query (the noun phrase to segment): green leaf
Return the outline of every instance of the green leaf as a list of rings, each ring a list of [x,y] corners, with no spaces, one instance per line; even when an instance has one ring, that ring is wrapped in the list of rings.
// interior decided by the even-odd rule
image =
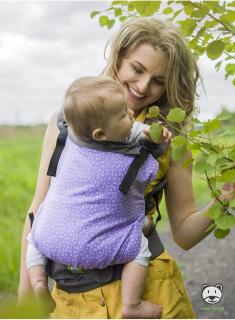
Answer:
[[[213,12],[216,13],[224,13],[225,12],[225,8],[221,6],[218,4],[217,5],[218,1],[211,1],[213,4]]]
[[[194,170],[199,173],[201,174],[205,172],[205,171],[209,171],[212,167],[207,163],[207,159],[205,155],[201,153],[200,153],[196,159],[195,160]]]
[[[140,15],[143,16],[150,16],[157,12],[160,6],[161,2],[159,1],[131,1],[130,4],[132,4]]]
[[[95,17],[96,15],[100,14],[100,11],[92,11],[90,15],[91,18]]]
[[[120,8],[115,8],[114,10],[115,16],[119,16],[122,15],[122,9]]]
[[[180,147],[178,146],[172,146],[171,151],[171,156],[174,161],[178,161],[178,160],[182,159],[182,158],[186,152],[187,151],[187,147],[188,146],[184,145]]]
[[[230,232],[230,230],[229,229],[225,230],[222,230],[218,228],[214,230],[214,235],[217,239],[221,239],[228,235]]]
[[[107,24],[108,29],[111,29],[115,22],[115,19],[109,19],[109,20]]]
[[[217,25],[218,25],[219,21],[213,20],[207,20],[204,25],[204,26],[206,29],[211,28]]]
[[[220,128],[221,126],[221,121],[218,119],[211,119],[213,120],[208,120],[204,125],[204,131],[205,133],[209,133],[215,130]]]
[[[171,155],[173,160],[176,161],[180,160],[184,155],[187,150],[187,146],[188,142],[186,138],[182,136],[177,136],[172,139],[171,151]]]
[[[127,16],[121,16],[120,18],[119,16],[119,21],[122,23],[126,21],[128,18]]]
[[[234,11],[230,10],[228,10],[221,18],[222,21],[225,22],[233,23],[235,20],[235,15]]]
[[[153,106],[149,108],[149,112],[150,118],[155,118],[159,116],[160,112],[160,111],[159,107],[155,106]]]
[[[185,13],[190,16],[193,12],[194,11],[194,7],[192,3],[190,1],[186,1],[181,4],[183,4]]]
[[[107,16],[102,15],[101,17],[100,15],[99,22],[100,26],[103,27],[108,25],[109,19]]]
[[[183,33],[184,33],[186,37],[187,36],[191,35],[197,26],[197,24],[195,20],[188,18],[189,19],[179,21],[177,22],[181,25],[181,29]]]
[[[153,142],[158,143],[159,143],[162,137],[163,131],[163,126],[161,124],[157,123],[153,123],[150,127],[150,129],[149,134]]]
[[[232,83],[235,87],[235,77],[232,82]]]
[[[181,123],[185,119],[186,113],[185,115],[185,111],[180,108],[173,108],[175,109],[171,109],[167,116],[167,120],[173,122]]]
[[[231,229],[235,224],[235,217],[233,216],[227,215],[223,215],[218,219],[216,220],[216,224],[220,229],[224,230]]]
[[[172,13],[173,11],[173,9],[169,7],[167,9],[166,7],[163,11],[163,14],[167,15]]]
[[[200,143],[190,143],[188,147],[189,149],[189,150],[193,151],[194,150],[200,150],[201,148],[201,147]]]
[[[221,40],[216,40],[212,42],[207,46],[207,47],[206,51],[207,55],[210,59],[216,59],[222,55],[225,45],[225,43]]]
[[[221,182],[227,183],[231,183],[229,182],[233,183],[235,180],[235,169],[231,169],[226,171],[217,179]]]
[[[199,9],[194,11],[191,16],[198,18],[204,18],[207,14],[209,11],[210,10],[206,7],[202,7]]]
[[[184,136],[177,136],[173,138],[172,141],[172,145],[176,146],[180,146],[187,145],[188,141],[187,140]]]
[[[226,74],[225,79],[229,78],[228,77],[228,76],[233,75],[235,74],[235,64],[227,64],[225,68]]]
[[[189,132],[189,136],[191,137],[195,137],[199,136],[202,132],[199,130],[193,130]]]
[[[221,207],[217,201],[216,203],[207,210],[204,215],[213,220],[218,220],[216,219],[220,218],[221,214],[220,207]]]

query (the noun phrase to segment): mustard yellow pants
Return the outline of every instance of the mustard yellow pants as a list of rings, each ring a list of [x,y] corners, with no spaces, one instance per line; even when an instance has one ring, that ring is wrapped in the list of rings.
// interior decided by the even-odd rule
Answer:
[[[163,313],[162,318],[175,319],[196,318],[183,284],[183,280],[179,270],[175,262],[166,250],[161,255],[154,260],[150,261],[148,269],[147,279],[143,299],[147,300],[153,303],[160,304],[163,306]],[[90,319],[95,318],[104,319],[121,318],[121,312],[120,281],[116,281],[102,287],[83,293],[68,293],[55,287],[53,290],[52,295],[56,302],[56,308],[51,315],[51,318],[77,318]]]

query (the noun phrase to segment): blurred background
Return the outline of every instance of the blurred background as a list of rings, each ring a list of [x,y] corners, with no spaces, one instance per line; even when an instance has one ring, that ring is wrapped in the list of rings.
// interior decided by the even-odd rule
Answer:
[[[61,107],[65,91],[71,82],[80,76],[91,75],[98,75],[105,67],[104,49],[107,42],[119,27],[118,23],[110,30],[100,27],[97,19],[90,19],[91,11],[107,9],[109,1],[47,1],[0,1],[0,8],[0,222],[0,305],[5,298],[16,294],[19,272],[20,239],[24,220],[34,192],[44,130],[52,114]],[[200,96],[198,103],[200,110],[198,117],[202,120],[213,118],[224,108],[235,112],[235,95],[234,88],[229,80],[225,81],[223,70],[216,72],[212,61],[203,56],[199,60],[199,65],[204,81],[205,92],[199,87]],[[199,208],[209,201],[210,196],[205,182],[202,178],[194,176],[194,187]],[[164,218],[159,227],[164,231],[167,225]]]

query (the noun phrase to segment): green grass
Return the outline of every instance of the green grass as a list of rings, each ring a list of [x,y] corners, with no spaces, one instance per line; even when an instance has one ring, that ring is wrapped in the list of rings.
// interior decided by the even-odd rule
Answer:
[[[13,131],[12,128],[5,127],[0,129],[0,220],[0,284],[0,291],[14,292],[17,289],[20,251],[20,244],[22,228],[28,208],[32,199],[36,181],[37,169],[39,162],[42,139],[42,128],[33,129],[27,128],[15,128]]]
[[[7,293],[16,292],[18,284],[19,272],[20,250],[21,235],[24,222],[27,211],[32,199],[35,187],[42,143],[43,132],[45,128],[41,127],[0,127],[0,220],[0,289],[0,293]],[[208,201],[210,194],[206,186],[206,183],[198,179],[194,179],[194,188],[196,195],[196,199],[199,199],[198,206],[200,207]],[[162,221],[159,226],[160,230],[164,228],[167,220],[166,213],[164,209],[164,201],[162,201],[161,208],[163,215]]]

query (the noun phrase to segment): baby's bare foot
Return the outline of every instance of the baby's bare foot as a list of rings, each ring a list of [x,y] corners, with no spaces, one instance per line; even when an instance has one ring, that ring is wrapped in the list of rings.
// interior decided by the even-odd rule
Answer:
[[[123,305],[122,308],[122,318],[125,319],[157,319],[161,318],[162,312],[162,306],[160,305],[153,304],[147,301],[141,300],[140,304],[134,305]]]

